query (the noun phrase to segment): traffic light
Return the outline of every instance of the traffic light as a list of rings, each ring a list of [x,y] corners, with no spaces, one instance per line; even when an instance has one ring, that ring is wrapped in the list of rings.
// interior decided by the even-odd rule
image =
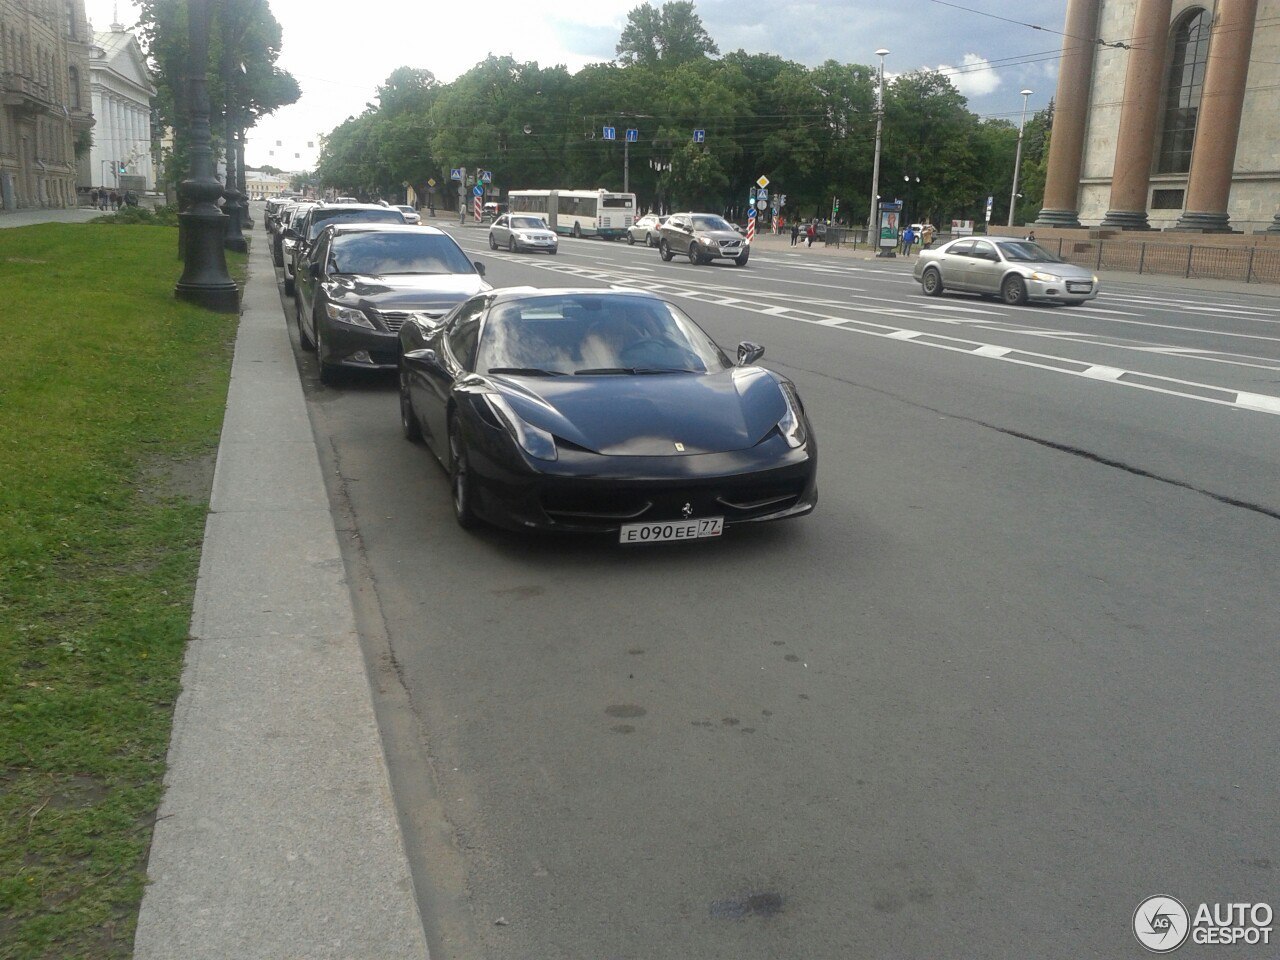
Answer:
[[[839,207],[839,201],[837,197],[834,202],[833,209],[833,213],[838,213]]]
[[[126,174],[126,164],[123,162],[118,162],[118,174],[122,175]]]

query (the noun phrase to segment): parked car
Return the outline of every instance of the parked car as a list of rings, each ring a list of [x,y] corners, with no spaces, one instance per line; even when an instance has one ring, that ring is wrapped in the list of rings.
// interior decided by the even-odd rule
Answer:
[[[642,217],[627,229],[627,241],[630,246],[638,242],[642,242],[651,247],[657,246],[660,227],[667,217],[650,214]]]
[[[492,202],[485,202],[482,207],[482,221],[494,221],[498,216],[507,211],[507,204],[500,202]]]
[[[295,315],[302,347],[316,351],[320,381],[331,385],[340,369],[395,370],[399,362],[399,330],[410,317],[439,319],[461,301],[490,287],[483,281],[484,265],[472,262],[451,236],[431,226],[355,223],[344,223],[323,228],[306,272],[298,277]]]
[[[328,225],[339,222],[394,223],[401,224],[405,223],[403,214],[396,208],[373,204],[342,203],[338,204],[316,204],[307,208],[303,213],[300,222],[296,214],[291,223],[286,238],[294,240],[291,257],[286,257],[285,270],[285,292],[289,295],[294,295],[296,277],[306,269],[308,256],[321,230]]]
[[[400,210],[404,216],[406,223],[418,225],[421,221],[420,213],[411,205],[405,205],[395,205],[395,209]]]
[[[671,215],[659,229],[659,250],[662,260],[670,261],[674,255],[687,256],[692,264],[706,263],[716,259],[730,259],[738,266],[744,266],[748,261],[750,249],[744,237],[725,219],[715,214],[703,213],[679,213]]]
[[[424,439],[449,474],[455,518],[465,528],[483,520],[511,529],[611,533],[623,544],[714,537],[733,524],[777,520],[808,514],[816,504],[816,440],[794,385],[783,376],[755,365],[764,348],[745,342],[738,346],[736,364],[679,308],[651,293],[631,290],[513,288],[480,294],[459,305],[443,322],[412,317],[401,329],[400,407],[403,432],[411,440]]]
[[[936,296],[949,289],[1001,297],[1006,304],[1020,305],[1029,301],[1077,305],[1096,298],[1099,291],[1098,277],[1090,269],[1063,261],[1033,241],[1008,238],[978,238],[966,237],[920,251],[913,273],[926,295]]]
[[[523,250],[539,250],[554,254],[558,253],[558,239],[555,233],[549,229],[541,217],[531,214],[501,214],[494,221],[489,230],[488,239],[490,250],[502,247],[513,253]]]

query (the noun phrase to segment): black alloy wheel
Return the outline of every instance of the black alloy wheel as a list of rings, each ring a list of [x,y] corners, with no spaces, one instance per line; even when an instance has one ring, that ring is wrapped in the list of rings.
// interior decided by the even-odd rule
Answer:
[[[450,457],[450,478],[451,496],[455,518],[462,529],[471,529],[477,524],[477,518],[472,509],[472,493],[468,461],[461,434],[461,429],[457,414],[453,412],[449,418],[448,434]]]
[[[323,358],[322,325],[317,321],[315,325],[315,332],[314,339],[318,370],[318,378],[321,384],[332,387],[336,384],[338,377],[338,372],[335,367],[325,362]]]
[[[1007,276],[1001,286],[1001,296],[1004,302],[1009,305],[1019,306],[1025,304],[1027,300],[1027,294],[1025,284],[1021,278],[1015,275]]]
[[[489,246],[491,250],[498,250],[498,244],[494,237],[491,231],[488,236],[488,240]]]
[[[408,384],[408,373],[402,361],[399,373],[399,399],[401,423],[403,435],[408,441],[417,443],[423,439],[420,423],[417,418],[413,407]]]
[[[572,236],[576,239],[581,239],[582,235],[581,230],[579,224],[575,222],[574,226],[572,230]]]
[[[921,282],[923,291],[927,296],[939,296],[943,291],[943,286],[939,272],[936,268],[927,268],[923,273]]]
[[[671,261],[673,255],[665,238],[659,241],[659,251],[661,259],[666,262]]]
[[[742,267],[746,265],[749,258],[749,254],[745,252],[741,255],[733,260],[737,267]]]
[[[689,260],[692,265],[697,265],[702,262],[698,252],[698,248],[696,242],[690,244],[688,254]]]
[[[633,247],[635,243],[635,239],[632,233],[628,230],[627,237],[627,244]]]

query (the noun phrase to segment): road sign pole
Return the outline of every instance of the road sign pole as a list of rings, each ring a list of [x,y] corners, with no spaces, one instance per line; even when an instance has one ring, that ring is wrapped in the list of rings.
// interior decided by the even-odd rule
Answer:
[[[624,193],[629,193],[629,150],[630,138],[629,136],[624,139]]]

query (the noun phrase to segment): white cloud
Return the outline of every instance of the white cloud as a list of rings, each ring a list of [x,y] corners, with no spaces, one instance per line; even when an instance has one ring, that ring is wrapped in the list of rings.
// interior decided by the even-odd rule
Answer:
[[[983,96],[994,92],[1001,84],[1001,79],[987,59],[976,54],[965,53],[959,67],[940,65],[935,69],[945,74],[958,90],[967,97]]]

